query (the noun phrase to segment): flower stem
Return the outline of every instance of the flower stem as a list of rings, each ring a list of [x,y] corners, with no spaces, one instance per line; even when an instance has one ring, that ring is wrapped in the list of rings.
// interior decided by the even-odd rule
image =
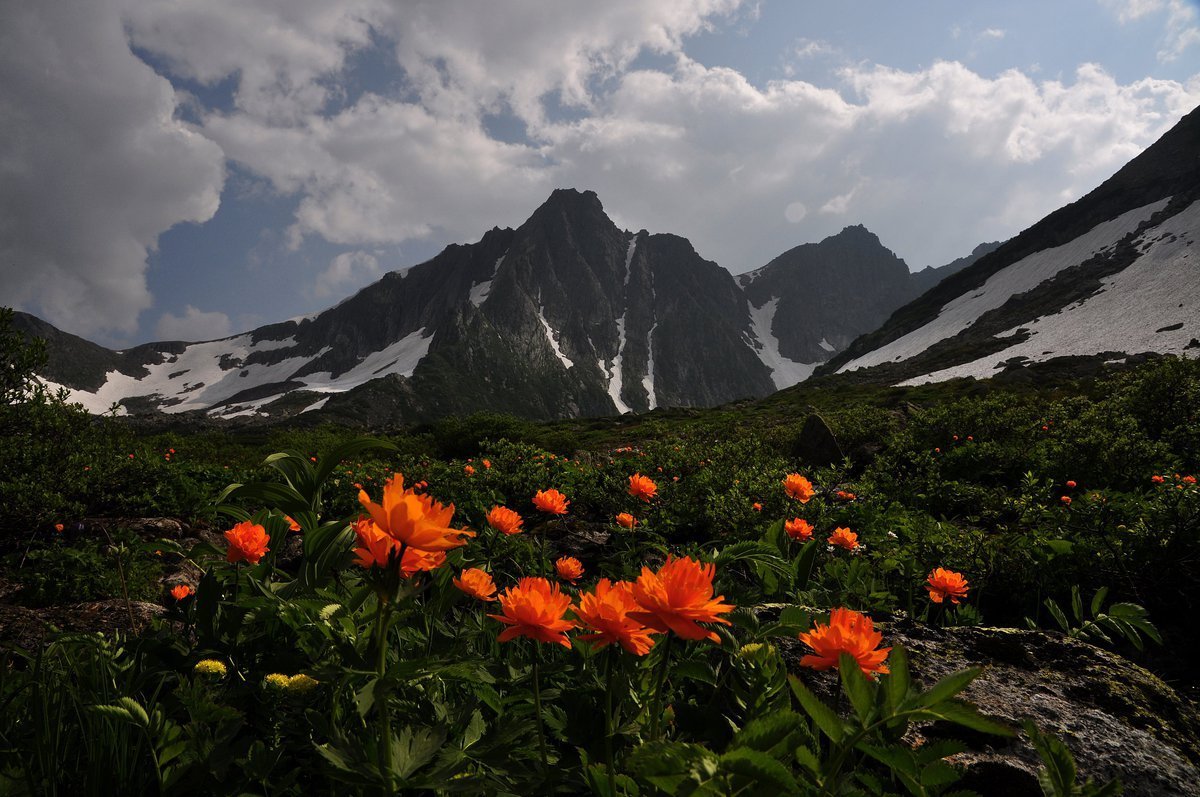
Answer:
[[[660,736],[660,731],[663,708],[663,695],[673,635],[668,633],[663,648],[659,671],[657,676],[651,718],[651,740],[658,740]]]
[[[607,652],[606,669],[606,713],[605,754],[609,793],[612,797],[616,797],[616,790],[613,751],[613,738],[615,730],[614,702],[615,680],[614,676],[617,653],[616,646],[610,644]]]
[[[535,711],[538,732],[539,746],[543,767],[543,772],[548,773],[549,768],[548,757],[542,712],[542,705],[540,689],[540,674],[539,670],[540,658],[540,650],[534,642],[532,676],[534,693]]]
[[[380,770],[385,782],[384,794],[392,794],[392,756],[390,714],[388,706],[386,691],[377,689],[376,698],[380,738],[379,745]],[[376,667],[377,683],[382,682],[386,673],[386,651],[387,616],[390,610],[390,604],[384,599],[380,599],[375,634],[377,648],[377,663]]]

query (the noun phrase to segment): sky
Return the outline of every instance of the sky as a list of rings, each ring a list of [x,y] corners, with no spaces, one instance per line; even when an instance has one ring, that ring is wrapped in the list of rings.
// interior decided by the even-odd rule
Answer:
[[[478,2],[471,0],[172,0],[0,0],[0,303],[33,313],[68,331],[116,348],[154,340],[217,338],[325,308],[393,270],[428,260],[449,243],[474,242],[493,226],[518,226],[556,188],[594,189],[619,227],[685,235],[701,255],[739,274],[790,248],[863,223],[914,270],[951,261],[984,241],[1003,240],[1091,190],[1200,104],[1200,2],[1193,0],[1011,0],[1001,3],[753,0],[581,0]]]

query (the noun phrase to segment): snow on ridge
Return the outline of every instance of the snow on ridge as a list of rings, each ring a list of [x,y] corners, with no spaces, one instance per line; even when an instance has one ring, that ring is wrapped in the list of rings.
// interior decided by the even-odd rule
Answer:
[[[617,320],[618,344],[618,352],[606,368],[601,369],[607,371],[607,390],[617,410],[621,415],[634,411],[621,398],[623,374],[622,375],[623,353],[626,344],[625,321],[625,313]]]
[[[653,336],[659,322],[655,319],[647,334],[647,348],[648,352],[647,369],[647,373],[642,380],[642,385],[647,394],[649,410],[654,410],[657,406],[655,387],[654,362],[653,349]]]
[[[304,408],[301,413],[317,410],[323,408],[331,396],[325,396]]]
[[[507,255],[507,251],[496,260],[493,267],[491,276],[485,281],[476,284],[471,287],[469,294],[469,300],[476,308],[480,307],[487,298],[489,294],[496,274],[502,262]]]
[[[756,353],[760,359],[771,371],[771,377],[777,389],[789,387],[808,378],[819,363],[802,363],[794,361],[782,355],[779,349],[779,342],[772,332],[773,321],[779,304],[779,298],[775,297],[757,309],[751,302],[747,301],[754,336],[757,340]]]
[[[563,352],[556,337],[556,333],[551,327],[544,314],[544,309],[539,303],[538,312],[538,318],[541,323],[548,341],[557,357],[563,364],[568,369],[574,366],[573,361],[568,357]]]
[[[1168,203],[1169,197],[1129,211],[1095,226],[1085,233],[1060,246],[1037,251],[995,273],[979,288],[957,297],[943,306],[935,319],[893,341],[844,364],[837,373],[908,359],[919,354],[938,342],[958,334],[973,324],[983,313],[1000,307],[1013,296],[1032,290],[1064,269],[1077,265],[1110,248]]]
[[[631,264],[635,253],[637,241],[637,232],[632,235],[628,246],[625,261],[625,269],[624,284],[628,287],[631,277]]]
[[[899,386],[910,386],[962,377],[986,378],[996,374],[1003,362],[1019,356],[1035,362],[1060,356],[1091,355],[1114,350],[1132,354],[1150,351],[1186,356],[1186,347],[1193,338],[1200,338],[1200,248],[1193,243],[1200,238],[1200,202],[1196,202],[1147,232],[1138,243],[1149,242],[1137,259],[1122,271],[1104,278],[1100,291],[1059,311],[993,336],[1000,339],[1013,336],[1020,328],[1030,331],[1030,337],[1003,350],[978,359],[900,382]],[[1157,331],[1176,324],[1183,325],[1175,330]]]
[[[252,347],[249,333],[224,340],[190,344],[179,354],[145,366],[149,374],[139,379],[114,370],[107,373],[103,384],[95,391],[70,390],[69,401],[81,403],[92,414],[104,414],[114,402],[133,397],[150,397],[160,404],[161,412],[172,413],[200,410],[222,417],[233,417],[254,412],[281,396],[283,392],[258,399],[236,402],[235,407],[219,407],[243,391],[270,384],[292,381],[301,383],[301,389],[329,393],[346,391],[378,376],[393,373],[410,376],[418,363],[428,352],[433,336],[426,337],[422,328],[377,352],[368,355],[357,365],[335,378],[329,371],[296,378],[294,374],[307,364],[330,351],[329,346],[311,355],[291,357],[272,364],[242,364],[252,352],[283,348],[295,341],[264,341]]]

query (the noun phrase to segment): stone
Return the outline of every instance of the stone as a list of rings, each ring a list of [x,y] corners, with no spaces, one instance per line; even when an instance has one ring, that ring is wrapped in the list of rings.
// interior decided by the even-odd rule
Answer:
[[[1150,672],[1116,654],[1060,634],[1000,628],[936,628],[909,623],[894,623],[884,627],[885,644],[902,645],[909,653],[912,676],[926,687],[944,676],[972,666],[984,666],[984,672],[961,694],[984,714],[1019,729],[1020,720],[1032,720],[1040,729],[1060,737],[1074,755],[1081,781],[1091,777],[1102,783],[1119,777],[1127,797],[1189,797],[1200,792],[1200,710]],[[1041,762],[1023,733],[1007,739],[934,723],[910,731],[910,740],[914,745],[941,738],[963,739],[972,749],[949,760],[967,770],[957,788],[973,789],[982,795],[1042,797],[1035,777]],[[836,674],[806,671],[797,664],[807,648],[797,640],[779,640],[790,671],[798,674],[827,700],[838,690]]]
[[[793,448],[793,455],[805,465],[816,467],[840,464],[845,456],[832,431],[820,415],[814,412],[807,417]]]

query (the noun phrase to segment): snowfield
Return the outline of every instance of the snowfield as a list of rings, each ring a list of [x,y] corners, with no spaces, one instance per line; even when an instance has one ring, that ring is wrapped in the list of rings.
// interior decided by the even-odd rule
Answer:
[[[1104,279],[1102,288],[1095,294],[1058,312],[994,336],[1003,339],[1025,329],[1032,333],[1025,341],[977,360],[907,380],[900,385],[916,385],[962,377],[987,378],[1005,361],[1018,356],[1037,362],[1059,356],[1093,355],[1109,351],[1130,353],[1155,352],[1183,354],[1192,339],[1200,339],[1200,250],[1195,243],[1200,239],[1200,203],[1194,203],[1157,226],[1144,232],[1136,244],[1142,255],[1125,269]]]

